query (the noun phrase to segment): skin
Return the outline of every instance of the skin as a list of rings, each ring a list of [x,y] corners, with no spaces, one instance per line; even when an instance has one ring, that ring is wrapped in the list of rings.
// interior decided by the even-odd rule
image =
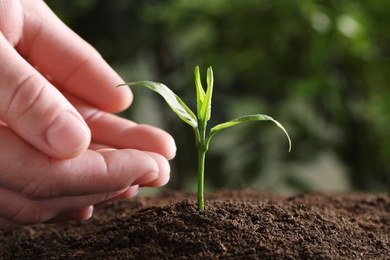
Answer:
[[[30,224],[90,218],[94,206],[99,206],[136,195],[141,186],[157,187],[168,183],[170,170],[168,160],[174,157],[176,148],[173,138],[161,129],[145,125],[140,125],[112,114],[127,108],[132,102],[132,93],[127,87],[114,88],[123,81],[92,47],[62,23],[42,0],[0,0],[0,161],[0,231],[10,231]]]

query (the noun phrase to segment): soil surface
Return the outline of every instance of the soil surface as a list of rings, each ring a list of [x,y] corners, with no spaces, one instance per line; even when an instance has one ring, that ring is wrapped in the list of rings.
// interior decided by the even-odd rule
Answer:
[[[390,194],[342,194],[312,193],[288,197],[250,190],[241,191],[221,191],[207,194],[206,210],[198,212],[195,195],[177,192],[167,192],[149,197],[141,197],[119,202],[95,210],[93,217],[89,221],[41,225],[26,227],[8,234],[0,234],[0,259],[193,259],[390,259]]]

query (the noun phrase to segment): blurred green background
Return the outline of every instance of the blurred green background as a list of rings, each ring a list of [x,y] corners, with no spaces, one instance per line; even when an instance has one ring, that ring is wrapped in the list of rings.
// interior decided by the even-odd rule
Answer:
[[[351,0],[196,0],[144,0],[76,0],[70,1],[48,0],[46,2],[63,21],[97,49],[102,55],[126,81],[149,80],[162,82],[179,95],[191,108],[195,109],[195,93],[193,70],[196,65],[200,65],[203,81],[207,66],[213,66],[215,80],[211,126],[245,114],[262,113],[272,116],[285,126],[294,142],[292,152],[288,154],[288,143],[283,133],[271,123],[249,123],[223,131],[212,139],[206,162],[206,189],[250,187],[286,193],[293,193],[313,190],[336,191],[390,191],[390,185],[390,61],[390,1],[380,0],[361,1]],[[175,137],[179,154],[171,161],[172,173],[169,188],[195,191],[197,157],[193,130],[176,116],[158,95],[146,89],[133,88],[135,100],[131,108],[121,114],[138,122],[155,125],[164,129]]]

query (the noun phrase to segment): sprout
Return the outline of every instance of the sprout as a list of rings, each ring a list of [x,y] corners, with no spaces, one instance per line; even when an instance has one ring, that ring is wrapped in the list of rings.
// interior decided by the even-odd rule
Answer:
[[[213,89],[213,83],[214,81],[212,68],[210,66],[207,70],[207,89],[205,93],[201,83],[200,76],[199,67],[197,66],[194,71],[195,77],[196,94],[197,100],[197,117],[178,96],[162,83],[147,81],[141,81],[122,84],[117,86],[129,85],[127,86],[142,86],[148,88],[161,95],[174,112],[186,123],[190,125],[194,129],[196,140],[196,146],[198,150],[198,206],[199,210],[204,210],[204,173],[205,157],[212,137],[220,131],[227,128],[238,125],[245,122],[258,121],[272,121],[286,134],[289,144],[289,152],[292,146],[290,137],[284,127],[270,116],[261,114],[246,115],[224,123],[219,124],[211,128],[208,134],[206,132],[207,123],[211,116],[211,104]]]

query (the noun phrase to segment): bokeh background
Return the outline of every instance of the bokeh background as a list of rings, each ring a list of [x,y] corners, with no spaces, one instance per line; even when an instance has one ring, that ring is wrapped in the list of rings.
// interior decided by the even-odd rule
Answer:
[[[290,134],[293,142],[292,152],[288,154],[288,143],[283,133],[271,123],[248,123],[223,131],[212,139],[206,162],[206,185],[208,190],[223,188],[237,189],[247,187],[285,193],[294,193],[314,190],[335,191],[390,191],[390,5],[390,1],[380,0],[361,1],[349,0],[163,0],[99,0],[45,1],[63,21],[97,49],[102,55],[126,81],[149,80],[162,82],[179,95],[191,108],[195,109],[195,92],[193,70],[196,65],[200,65],[203,81],[207,66],[213,66],[215,80],[211,126],[246,114],[261,113],[270,115],[283,124]],[[166,129],[176,140],[179,154],[171,161],[172,175],[168,188],[194,191],[196,187],[197,155],[193,130],[176,116],[158,95],[146,89],[133,88],[135,99],[133,105],[120,115],[142,123],[150,124]]]

